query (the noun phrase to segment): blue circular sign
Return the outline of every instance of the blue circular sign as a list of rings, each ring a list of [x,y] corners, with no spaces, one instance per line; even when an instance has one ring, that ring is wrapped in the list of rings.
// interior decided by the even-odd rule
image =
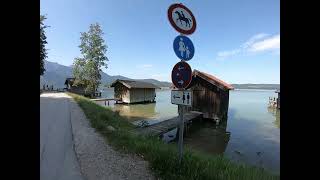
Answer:
[[[189,38],[185,36],[180,35],[176,37],[173,43],[173,45],[174,51],[177,56],[178,57],[182,60],[187,61],[193,58],[194,54],[194,47],[192,42]]]
[[[173,67],[171,76],[172,80],[172,82],[174,85],[176,87],[180,89],[181,88],[187,88],[191,82],[192,78],[192,71],[190,66],[188,63],[181,61],[180,61]]]

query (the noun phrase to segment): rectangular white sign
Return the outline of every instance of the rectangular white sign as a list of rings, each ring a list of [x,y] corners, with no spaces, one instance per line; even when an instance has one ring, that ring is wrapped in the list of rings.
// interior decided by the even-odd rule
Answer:
[[[187,90],[183,91],[184,90],[172,90],[171,93],[171,103],[174,104],[181,105],[192,106],[192,92]]]

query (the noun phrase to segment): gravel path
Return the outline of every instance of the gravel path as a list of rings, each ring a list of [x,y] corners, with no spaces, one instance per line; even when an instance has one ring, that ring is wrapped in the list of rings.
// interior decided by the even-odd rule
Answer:
[[[106,142],[105,142],[104,138],[91,127],[89,122],[86,118],[82,110],[72,98],[70,101],[71,118],[71,122],[76,155],[78,159],[80,166],[81,172],[85,179],[90,180],[118,180],[122,179],[143,180],[143,179],[150,180],[156,179],[148,168],[148,162],[144,161],[144,160],[137,156],[125,154],[116,151]]]
[[[73,141],[70,118],[70,109],[69,107],[70,97],[65,94],[61,93],[44,93],[40,95],[40,165],[40,180],[83,180],[78,161],[74,150]]]

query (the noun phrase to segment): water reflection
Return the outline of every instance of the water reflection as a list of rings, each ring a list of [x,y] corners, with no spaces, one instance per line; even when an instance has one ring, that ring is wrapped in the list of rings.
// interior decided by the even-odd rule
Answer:
[[[268,112],[270,113],[275,117],[275,121],[272,123],[278,128],[280,128],[280,110],[276,108],[272,107],[268,107]]]
[[[230,92],[228,117],[227,124],[222,124],[217,127],[214,123],[209,121],[205,122],[198,122],[194,121],[192,125],[187,129],[187,133],[184,141],[186,145],[193,149],[211,154],[222,154],[233,161],[262,167],[277,173],[280,173],[280,110],[268,108],[268,97],[274,95],[274,91],[264,91],[239,90]],[[119,110],[121,115],[127,116],[133,122],[140,122],[145,119],[150,124],[169,119],[178,115],[176,105],[171,104],[170,99],[171,90],[157,90],[156,103],[148,104],[118,105],[109,104],[114,110]],[[162,139],[166,142],[176,143],[176,138],[177,128],[164,134]],[[102,93],[104,97],[109,98],[113,97],[113,90],[107,89]]]
[[[177,106],[172,104],[171,105],[170,98],[170,90],[164,88],[160,90],[156,90],[156,103],[138,104],[132,104],[128,105],[124,104],[115,104],[111,102],[105,106],[110,106],[114,111],[119,111],[120,115],[127,117],[131,122],[138,125],[143,121],[147,121],[148,124],[152,124],[177,116]],[[114,95],[113,88],[105,88],[102,93],[102,97],[105,98],[113,98]],[[99,104],[104,106],[104,102],[99,102]]]
[[[222,124],[218,126],[216,126],[214,122],[208,120],[204,120],[201,122],[196,122],[194,123],[188,128],[187,133],[185,136],[185,144],[191,148],[192,149],[198,150],[211,154],[223,154],[225,151],[227,146],[230,139],[230,132],[226,132],[227,124]]]
[[[230,132],[226,131],[227,124],[223,123],[218,126],[213,122],[209,120],[203,120],[199,121],[196,121],[188,125],[185,131],[184,142],[185,145],[194,150],[200,151],[211,154],[223,154],[227,147],[228,143],[230,139]],[[178,139],[177,132],[177,128],[176,128],[166,133],[161,136],[162,140],[168,143],[176,143]]]
[[[156,111],[155,106],[156,108],[156,103],[150,103],[146,104],[135,104],[129,105],[115,104],[114,106],[114,110],[119,111],[120,111],[120,115],[127,117],[129,120],[134,121],[144,119],[150,119],[155,118],[157,114]],[[141,109],[143,109],[143,113],[141,113]]]
[[[279,129],[273,123],[273,118],[266,119],[263,124],[261,121],[254,121],[249,118],[245,118],[237,116],[239,110],[233,109],[229,115],[229,121],[228,130],[232,132],[232,136],[225,151],[224,156],[234,162],[247,164],[255,166],[266,169],[271,172],[278,174],[280,173],[280,150],[279,145],[280,141],[279,136]],[[271,114],[266,111],[266,114],[273,117]]]
[[[230,132],[226,132],[227,124],[223,123],[218,126],[213,122],[209,120],[201,120],[188,125],[185,131],[184,144],[190,148],[194,150],[200,151],[211,154],[223,154],[227,147],[228,143],[230,139]],[[177,128],[164,134],[160,137],[167,143],[171,142],[175,144],[178,139],[177,132]]]
[[[111,108],[114,111],[118,111],[120,115],[125,117],[131,122],[135,124],[138,124],[141,120],[146,121],[150,124],[157,122],[156,120],[159,114],[156,110],[156,103],[140,104],[115,104],[115,102],[114,101],[110,101],[109,103],[101,101],[98,101],[97,104]]]

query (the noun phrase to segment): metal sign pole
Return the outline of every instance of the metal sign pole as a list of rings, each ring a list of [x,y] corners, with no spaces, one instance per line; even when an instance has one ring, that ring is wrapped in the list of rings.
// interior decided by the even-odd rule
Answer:
[[[191,101],[191,97],[192,97],[189,93],[185,95],[185,88],[189,86],[191,82],[192,78],[192,72],[191,68],[188,63],[184,62],[189,60],[193,58],[194,52],[194,48],[193,44],[191,40],[182,34],[188,35],[192,34],[196,28],[196,22],[195,18],[190,10],[181,3],[175,3],[170,6],[168,10],[168,17],[169,21],[174,28],[179,32],[180,32],[180,36],[177,36],[174,41],[173,46],[174,50],[176,54],[182,61],[178,63],[173,68],[171,76],[173,84],[182,92],[182,97],[180,92],[171,93],[171,98],[172,104],[178,104],[179,112],[179,117],[180,123],[179,130],[178,151],[179,149],[179,163],[181,163],[183,151],[184,117],[184,109],[186,105],[190,107]],[[173,12],[179,8],[183,16],[179,15],[180,23],[181,24],[177,24],[176,20],[173,16]],[[182,28],[181,19],[182,17],[186,21],[186,25],[189,24],[189,29],[186,30],[184,26]],[[185,13],[192,18],[185,18]],[[184,50],[185,52],[185,58],[184,55]],[[182,13],[181,8],[183,11]]]
[[[178,143],[179,157],[179,164],[181,163],[183,151],[183,139],[184,123],[184,119],[183,115],[184,107],[183,105],[178,105],[179,111],[180,126],[179,129],[179,139]]]

